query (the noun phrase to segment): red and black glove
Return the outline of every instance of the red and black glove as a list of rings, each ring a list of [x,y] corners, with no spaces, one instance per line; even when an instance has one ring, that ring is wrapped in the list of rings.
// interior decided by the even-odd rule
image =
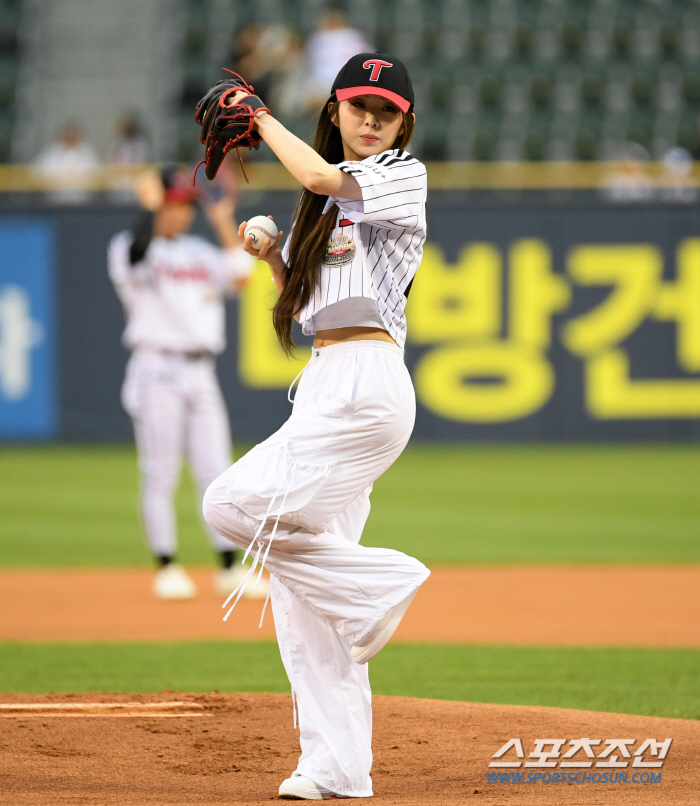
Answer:
[[[254,88],[238,75],[232,72],[233,78],[224,79],[212,87],[198,103],[195,112],[195,120],[202,128],[200,140],[205,146],[205,174],[209,180],[213,180],[226,154],[233,148],[258,148],[262,138],[254,129],[254,121],[257,114],[270,111],[254,93]],[[241,91],[249,93],[232,105],[228,105],[228,100]]]

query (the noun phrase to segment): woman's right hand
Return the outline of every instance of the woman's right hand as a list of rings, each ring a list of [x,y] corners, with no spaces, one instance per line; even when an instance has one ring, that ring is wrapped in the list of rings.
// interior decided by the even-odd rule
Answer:
[[[284,233],[280,231],[274,241],[266,236],[258,249],[254,249],[252,235],[245,236],[245,229],[248,222],[244,221],[239,226],[238,234],[243,244],[244,250],[249,254],[268,263],[273,271],[283,273],[284,269],[284,263],[279,249]],[[272,220],[273,216],[267,216]]]

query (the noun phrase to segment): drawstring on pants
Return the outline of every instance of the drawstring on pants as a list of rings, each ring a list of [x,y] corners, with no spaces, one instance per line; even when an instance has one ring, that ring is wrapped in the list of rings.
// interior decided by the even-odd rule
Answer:
[[[300,380],[307,368],[308,368],[309,364],[307,363],[297,375],[292,382],[288,390],[288,401],[293,405],[297,397],[292,397],[292,392],[297,381],[301,382]],[[313,347],[312,352],[312,356],[319,356],[319,349]]]
[[[254,587],[258,586],[271,548],[288,495],[294,481],[294,468],[284,493],[266,549],[263,539],[259,539],[279,495],[283,480],[280,481],[267,509],[265,515],[244,555],[243,564],[251,553],[257,540],[258,546],[251,566],[236,589],[231,593],[221,607],[226,608],[231,600],[235,596],[235,600],[223,618],[226,622],[242,595],[248,583],[260,564],[260,570]],[[270,590],[268,590],[262,612],[259,628],[261,629],[270,595]]]
[[[293,405],[295,400],[292,396],[292,392],[296,383],[301,377],[308,366],[304,366],[294,379],[290,385],[288,392],[288,401]]]

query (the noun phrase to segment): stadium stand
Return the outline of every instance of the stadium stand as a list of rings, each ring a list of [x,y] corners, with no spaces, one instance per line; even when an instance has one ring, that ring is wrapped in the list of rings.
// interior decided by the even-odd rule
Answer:
[[[14,115],[14,93],[20,53],[18,30],[19,28],[21,0],[0,0],[0,162],[8,161],[11,141],[11,133]]]
[[[356,0],[332,4],[346,11],[352,24],[365,31],[378,49],[395,53],[406,62],[414,78],[419,116],[414,148],[426,160],[595,160],[612,158],[624,140],[639,142],[658,160],[672,145],[681,145],[696,154],[699,143],[697,120],[700,113],[700,3],[696,0]],[[180,158],[191,158],[197,150],[196,132],[191,127],[192,106],[230,54],[235,35],[249,25],[283,21],[307,36],[327,4],[319,0],[186,0],[179,147]]]
[[[378,49],[396,53],[408,66],[414,78],[419,115],[413,149],[426,160],[479,161],[607,160],[617,156],[621,143],[630,140],[645,146],[652,159],[661,159],[669,148],[678,144],[700,157],[700,0],[336,0],[331,6],[345,11],[352,25],[364,31]],[[119,97],[133,86],[134,108],[139,108],[153,139],[157,159],[195,159],[201,150],[193,117],[194,105],[207,87],[220,76],[221,65],[232,66],[237,39],[247,27],[282,23],[306,38],[330,4],[325,0],[158,0],[161,16],[178,31],[169,33],[167,46],[156,46],[152,56],[165,65],[175,49],[181,77],[176,79],[174,110],[166,97],[162,108],[173,111],[176,137],[158,128],[137,91],[146,82],[115,77]],[[37,0],[0,0],[0,162],[9,161],[12,135],[14,160],[29,161],[38,145],[16,146],[20,115],[14,102],[23,39],[19,28],[22,6],[34,6]],[[101,140],[110,135],[89,118],[88,135]],[[134,76],[147,74],[146,63],[129,56]],[[57,106],[66,107],[56,79],[51,94]],[[124,17],[134,4],[117,4]],[[151,26],[143,24],[144,37],[150,37]],[[158,81],[164,69],[152,75]],[[153,118],[167,120],[162,112]]]
[[[152,158],[159,160],[172,159],[176,151],[175,128],[181,47],[179,33],[184,26],[179,12],[185,0],[118,0],[13,0],[20,10],[19,19],[20,66],[16,74],[14,116],[10,157],[15,163],[30,164],[48,144],[53,143],[67,123],[75,123],[81,129],[87,143],[105,160],[121,119],[128,115],[137,117],[150,141]],[[0,0],[0,8],[8,4],[8,0]]]

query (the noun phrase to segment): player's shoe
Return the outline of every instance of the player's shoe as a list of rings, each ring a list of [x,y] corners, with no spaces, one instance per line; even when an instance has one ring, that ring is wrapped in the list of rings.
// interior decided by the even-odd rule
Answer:
[[[215,591],[219,594],[225,596],[229,596],[242,582],[246,574],[249,569],[244,566],[240,563],[236,563],[228,569],[223,569],[217,572],[215,576],[214,583]],[[243,594],[243,598],[255,600],[266,599],[270,585],[269,579],[264,573],[257,587],[255,587],[259,572],[256,568],[256,572],[251,577],[246,586]]]
[[[361,664],[366,663],[381,651],[391,638],[419,589],[418,588],[396,605],[377,623],[373,629],[360,639],[359,644],[351,646],[351,656],[354,662]]]
[[[153,584],[153,593],[158,598],[168,600],[184,600],[194,598],[197,593],[197,588],[194,582],[180,565],[175,563],[171,563],[157,571]]]
[[[296,772],[279,786],[279,797],[285,799],[299,799],[318,800],[328,798],[343,798],[347,796],[338,795],[320,786],[310,779]]]

